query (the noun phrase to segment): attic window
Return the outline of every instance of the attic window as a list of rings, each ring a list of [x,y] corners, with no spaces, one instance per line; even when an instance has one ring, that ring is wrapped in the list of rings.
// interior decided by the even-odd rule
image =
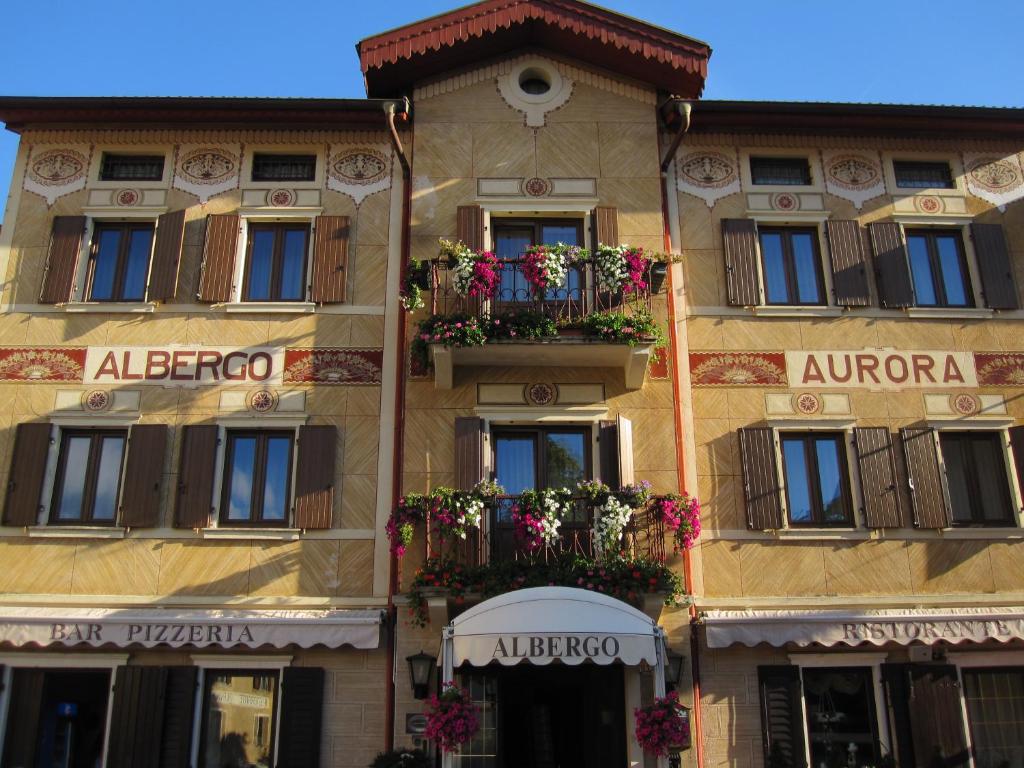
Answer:
[[[519,88],[527,94],[537,96],[545,94],[551,89],[551,79],[549,75],[539,68],[532,67],[523,71],[520,75],[518,80]]]

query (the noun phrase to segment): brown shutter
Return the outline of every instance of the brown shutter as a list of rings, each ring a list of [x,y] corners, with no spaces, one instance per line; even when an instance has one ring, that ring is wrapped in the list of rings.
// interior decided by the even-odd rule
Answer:
[[[722,219],[723,249],[724,247],[728,304],[736,306],[754,306],[760,304],[760,297],[758,269],[757,232],[756,223],[753,219]]]
[[[212,508],[212,499],[218,439],[218,426],[205,425],[187,425],[183,427],[175,516],[175,528],[203,528],[208,525]]]
[[[330,425],[303,426],[299,428],[295,500],[295,527],[302,529],[327,529],[331,527],[333,510],[335,465],[337,444],[337,428],[331,424]]]
[[[3,765],[29,768],[36,765],[36,750],[39,733],[38,728],[43,718],[41,710],[42,706],[44,682],[44,670],[35,668],[14,668],[12,672],[12,682],[3,755]]]
[[[232,296],[234,266],[239,228],[239,216],[235,214],[212,214],[207,217],[207,224],[198,300],[202,302],[216,303],[229,301]]]
[[[35,422],[18,424],[13,448],[3,518],[4,525],[19,526],[31,526],[37,524],[46,465],[51,442],[52,424]]]
[[[620,415],[617,419],[617,430],[619,477],[620,487],[635,484],[633,456],[632,424],[630,420]]]
[[[53,221],[46,265],[40,295],[40,302],[53,304],[67,302],[71,299],[76,275],[78,259],[86,226],[86,216],[56,216]]]
[[[151,301],[166,301],[175,298],[182,247],[185,218],[185,209],[163,214],[158,217],[147,298]]]
[[[744,483],[748,528],[755,530],[776,530],[783,528],[783,518],[780,487],[776,457],[774,435],[772,428],[745,428],[739,430],[739,434]]]
[[[806,768],[802,696],[799,667],[791,665],[758,666],[764,761],[764,765],[773,768]]]
[[[826,224],[826,230],[829,243],[831,264],[833,275],[833,288],[836,304],[843,306],[869,306],[871,299],[867,273],[867,262],[862,231],[857,221],[849,220],[829,220]]]
[[[161,520],[160,502],[167,442],[168,428],[165,424],[136,424],[131,427],[128,440],[124,485],[121,501],[121,524],[128,527],[159,527]]]
[[[461,490],[470,490],[483,479],[483,420],[477,417],[456,417],[455,422],[455,473],[456,487]]]
[[[990,308],[1001,310],[1011,310],[1020,308],[1018,294],[1004,231],[1002,226],[997,224],[971,223],[971,233],[980,275],[985,305]]]
[[[280,742],[278,768],[319,768],[325,673],[321,667],[286,667],[283,672],[280,718]]]
[[[854,439],[858,459],[866,525],[873,528],[899,527],[903,525],[894,454],[890,432],[887,428],[855,428]]]
[[[160,751],[153,746],[161,744],[163,720],[162,713],[168,673],[164,668],[152,666],[119,666],[115,672],[108,751],[108,765],[138,768],[160,768]]]
[[[965,768],[970,764],[961,704],[960,686],[956,667],[951,665],[927,664],[886,664],[881,666],[888,702],[893,712],[893,723],[897,739],[897,754],[900,766],[941,766],[945,768]]]
[[[1010,428],[1009,432],[1018,484],[1020,491],[1024,496],[1024,426],[1018,426]]]
[[[198,677],[196,666],[173,666],[167,668],[167,680],[165,689],[162,736],[160,747],[160,768],[189,768],[191,764],[191,749],[196,690]]]
[[[949,527],[952,523],[950,513],[945,501],[936,447],[934,441],[935,430],[928,428],[904,428],[900,431],[910,484],[912,508],[915,527],[933,529]]]
[[[616,421],[599,421],[598,441],[600,481],[614,490],[618,490],[621,486],[619,472],[619,453],[618,426]]]
[[[323,304],[345,302],[348,274],[348,253],[350,229],[350,221],[348,216],[319,216],[315,219],[314,234],[313,270],[311,288],[311,301]]]
[[[888,308],[899,308],[911,306],[915,303],[913,285],[901,224],[894,222],[877,222],[869,225],[870,234],[874,256],[876,279],[881,307]]]
[[[598,245],[604,245],[616,247],[620,244],[618,229],[618,218],[617,207],[599,206],[594,209],[592,214],[593,237],[595,250]]]
[[[457,207],[457,239],[471,250],[480,252],[484,247],[484,212],[482,207],[478,205],[466,205]]]

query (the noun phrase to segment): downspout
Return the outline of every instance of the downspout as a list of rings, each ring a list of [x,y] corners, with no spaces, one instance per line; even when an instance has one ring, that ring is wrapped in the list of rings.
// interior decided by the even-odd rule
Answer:
[[[396,118],[408,121],[410,109],[408,98],[401,102],[389,102],[383,107],[392,145],[402,169],[403,191],[399,285],[404,286],[410,254],[411,183],[411,166],[396,128],[395,122]],[[390,558],[387,603],[388,628],[387,639],[386,693],[385,752],[394,750],[394,734],[396,714],[396,688],[395,681],[398,669],[396,634],[397,626],[397,612],[394,599],[398,586],[398,561],[393,553]],[[394,408],[392,499],[392,510],[396,507],[401,494],[403,451],[403,421],[405,386],[405,342],[406,313],[399,303],[399,322],[395,352],[396,358],[396,382]],[[395,108],[400,104],[403,110],[399,113]]]
[[[668,278],[668,294],[670,299],[667,303],[669,334],[673,364],[671,365],[674,409],[675,440],[678,488],[681,493],[686,493],[686,468],[684,444],[684,427],[682,413],[682,385],[678,366],[675,362],[678,350],[675,298],[675,270],[670,268]],[[678,111],[680,125],[669,146],[662,157],[660,165],[663,226],[663,246],[668,253],[673,253],[672,230],[670,219],[669,196],[675,192],[669,189],[669,177],[667,172],[689,127],[692,106],[690,102],[675,100],[670,103]],[[692,721],[697,767],[704,768],[703,733],[701,707],[700,653],[696,609],[691,601],[689,608],[691,631],[691,671],[693,704]],[[693,589],[693,569],[690,551],[684,549],[683,556],[684,579],[688,589]],[[659,130],[659,146],[661,134]]]

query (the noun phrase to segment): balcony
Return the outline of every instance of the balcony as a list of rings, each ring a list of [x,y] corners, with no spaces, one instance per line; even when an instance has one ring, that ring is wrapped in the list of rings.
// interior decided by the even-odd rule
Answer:
[[[454,262],[442,259],[431,262],[429,276],[431,318],[421,325],[419,341],[425,358],[433,363],[435,384],[440,390],[453,388],[456,368],[464,366],[620,367],[628,390],[642,387],[652,351],[664,342],[662,329],[652,320],[652,296],[662,287],[667,264],[647,260],[638,283],[625,282],[626,289],[612,292],[601,290],[597,267],[589,261],[568,266],[560,283],[538,291],[528,278],[530,266],[525,258],[496,260],[497,283],[492,295],[462,295],[456,288],[458,277]],[[454,330],[444,325],[446,318],[475,318],[481,326],[479,335],[473,340],[445,341],[444,333]]]

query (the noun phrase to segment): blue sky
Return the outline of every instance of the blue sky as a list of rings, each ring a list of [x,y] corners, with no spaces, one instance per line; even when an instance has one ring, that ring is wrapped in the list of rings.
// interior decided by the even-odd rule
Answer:
[[[151,95],[359,97],[365,95],[354,45],[360,38],[453,8],[461,0],[390,0],[386,2],[303,0],[284,10],[277,0],[37,0],[30,3],[8,3],[0,14],[6,34],[0,50],[0,93],[7,95]],[[821,100],[1024,106],[1021,75],[1024,71],[1024,4],[1017,0],[932,0],[926,4],[892,0],[864,0],[854,3],[831,0],[717,0],[603,0],[608,7],[703,40],[714,48],[705,98],[720,99]],[[6,200],[18,137],[5,131],[0,136],[0,200]]]

